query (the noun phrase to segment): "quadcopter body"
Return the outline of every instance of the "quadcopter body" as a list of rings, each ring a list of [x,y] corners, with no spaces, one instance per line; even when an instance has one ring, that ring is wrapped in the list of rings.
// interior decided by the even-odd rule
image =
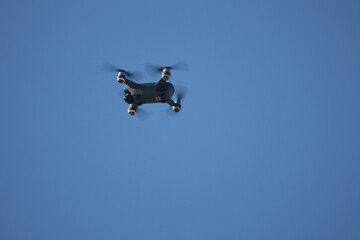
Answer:
[[[171,99],[175,92],[175,89],[172,83],[166,81],[170,79],[171,75],[170,70],[174,67],[163,67],[161,69],[156,67],[156,71],[162,71],[161,79],[156,82],[139,84],[141,83],[136,83],[127,78],[133,75],[129,73],[124,70],[117,69],[118,73],[117,79],[118,83],[128,85],[124,87],[124,101],[129,104],[128,113],[130,116],[134,116],[136,114],[138,107],[144,104],[155,103],[166,103],[171,106],[173,111],[177,113],[181,111],[181,99],[182,97],[180,93],[175,101]]]

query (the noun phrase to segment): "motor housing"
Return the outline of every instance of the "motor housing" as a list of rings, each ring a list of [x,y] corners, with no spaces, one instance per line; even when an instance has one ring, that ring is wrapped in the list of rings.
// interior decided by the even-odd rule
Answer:
[[[117,78],[117,81],[121,84],[125,83],[126,75],[123,71],[119,71]]]
[[[130,116],[134,116],[136,113],[136,111],[138,107],[138,105],[134,104],[130,104],[129,108],[128,109],[128,113]]]
[[[181,101],[180,100],[176,100],[175,102],[174,100],[174,105],[172,106],[172,110],[177,113],[178,112],[182,111],[181,110]]]
[[[171,68],[165,67],[162,72],[162,80],[163,78],[166,82],[169,78],[170,79],[171,76],[170,69]]]

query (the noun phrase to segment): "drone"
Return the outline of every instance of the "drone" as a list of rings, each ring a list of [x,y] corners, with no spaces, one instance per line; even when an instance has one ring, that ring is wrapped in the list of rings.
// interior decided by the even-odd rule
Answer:
[[[145,83],[136,83],[128,78],[139,76],[139,73],[130,72],[116,67],[109,63],[104,63],[103,70],[112,71],[118,72],[117,79],[118,84],[125,84],[124,89],[124,101],[129,104],[128,113],[131,116],[135,116],[140,106],[144,104],[157,103],[166,103],[171,106],[172,110],[171,112],[179,113],[181,110],[181,101],[183,98],[185,92],[177,92],[176,100],[172,100],[172,96],[175,94],[175,89],[172,83],[168,82],[171,76],[171,72],[170,71],[174,69],[179,70],[186,70],[186,64],[183,62],[170,66],[157,66],[148,64],[147,69],[150,74],[155,75],[161,73],[161,78],[157,82]]]

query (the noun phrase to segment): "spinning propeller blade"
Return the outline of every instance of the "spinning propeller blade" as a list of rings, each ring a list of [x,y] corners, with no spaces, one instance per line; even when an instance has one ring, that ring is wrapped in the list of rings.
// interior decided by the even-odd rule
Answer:
[[[102,70],[105,71],[117,72],[121,72],[125,73],[128,77],[134,78],[138,78],[138,79],[142,77],[144,75],[141,73],[132,71],[128,71],[118,68],[112,64],[107,62],[104,62],[102,66]]]
[[[185,61],[183,61],[176,64],[169,66],[164,66],[149,64],[146,65],[146,68],[150,75],[156,76],[155,75],[162,72],[164,68],[167,68],[177,70],[181,70],[183,71],[188,69],[187,65]]]
[[[176,85],[175,87],[175,91],[176,101],[180,103],[181,105],[181,100],[184,100],[187,92],[187,87]],[[179,115],[179,113],[174,112],[172,108],[171,107],[166,109],[165,110],[164,112],[170,116],[174,117]]]
[[[180,101],[184,99],[186,95],[187,91],[187,88],[183,86],[176,85],[175,87],[175,91],[177,99],[177,100],[181,100]]]

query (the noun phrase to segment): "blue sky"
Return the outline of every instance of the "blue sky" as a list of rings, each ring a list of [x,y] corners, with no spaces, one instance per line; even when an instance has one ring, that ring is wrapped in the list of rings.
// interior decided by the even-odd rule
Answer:
[[[0,3],[1,52],[0,57],[0,240],[29,239],[232,239],[360,239],[360,107],[360,25],[360,2],[353,1],[96,1],[4,1]],[[187,97],[183,102],[182,112],[175,118],[164,114],[167,104],[142,106],[153,115],[144,121],[127,115],[127,106],[119,95],[123,87],[116,82],[116,74],[101,71],[102,62],[107,61],[129,70],[144,71],[146,62],[167,65],[186,60],[190,71],[173,73],[171,82],[188,87]],[[144,82],[159,80],[145,74]]]

